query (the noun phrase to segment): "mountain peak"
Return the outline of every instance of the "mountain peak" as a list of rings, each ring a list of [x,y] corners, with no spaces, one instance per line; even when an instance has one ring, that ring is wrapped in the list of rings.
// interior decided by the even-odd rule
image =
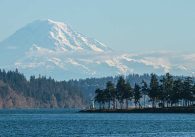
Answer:
[[[17,31],[11,36],[2,42],[0,44],[0,64],[1,68],[5,68],[10,69],[17,68],[21,70],[28,75],[36,74],[36,75],[40,74],[50,76],[61,79],[83,78],[90,77],[99,77],[115,75],[121,74],[153,72],[153,73],[162,74],[162,72],[177,72],[177,74],[194,74],[195,71],[193,66],[190,64],[194,64],[194,60],[191,58],[195,55],[183,55],[178,57],[177,54],[168,53],[146,54],[134,54],[113,52],[113,51],[103,44],[95,39],[86,36],[82,34],[75,31],[65,23],[55,21],[48,19],[46,20],[37,20],[25,26]],[[177,62],[173,61],[177,60]]]
[[[55,27],[62,28],[60,29],[69,28],[70,30],[70,26],[69,25],[64,23],[64,22],[55,21],[51,19],[44,19],[40,20],[36,20],[29,24],[40,25],[41,24],[46,26]]]
[[[49,19],[45,20],[50,24],[53,24],[59,26],[68,26],[68,25],[62,22],[56,21]]]
[[[3,45],[7,45],[7,47],[24,48],[29,50],[32,45],[36,45],[42,48],[48,48],[53,50],[72,51],[82,51],[103,52],[111,50],[106,46],[98,41],[92,38],[90,38],[82,34],[75,31],[68,25],[62,22],[52,21],[54,20],[48,19],[46,20],[37,20],[29,24],[15,32],[12,36],[5,40]]]

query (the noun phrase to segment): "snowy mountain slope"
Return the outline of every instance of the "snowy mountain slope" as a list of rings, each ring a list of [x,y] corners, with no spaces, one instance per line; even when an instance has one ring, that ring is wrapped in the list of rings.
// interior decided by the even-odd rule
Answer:
[[[29,75],[35,74],[36,75],[40,74],[50,76],[59,79],[84,78],[89,77],[99,77],[115,75],[121,74],[138,73],[149,73],[153,72],[155,73],[162,74],[166,72],[171,72],[175,74],[191,75],[195,72],[194,68],[195,58],[194,54],[180,54],[168,52],[151,53],[145,54],[138,54],[122,53],[116,52],[111,49],[100,42],[94,39],[88,37],[72,30],[69,26],[63,23],[50,20],[39,20],[29,24],[15,32],[14,34],[5,40],[0,43],[0,68],[13,69],[17,68],[26,74]]]
[[[9,49],[15,49],[19,48],[28,49],[33,45],[37,45],[44,48],[67,51],[78,50],[82,51],[83,50],[87,50],[92,51],[101,52],[109,50],[110,49],[103,44],[94,39],[90,38],[87,37],[80,33],[78,33],[74,31],[66,24],[60,22],[56,22],[51,20],[38,20],[31,23],[19,30],[14,34],[3,42],[2,44],[6,46]]]

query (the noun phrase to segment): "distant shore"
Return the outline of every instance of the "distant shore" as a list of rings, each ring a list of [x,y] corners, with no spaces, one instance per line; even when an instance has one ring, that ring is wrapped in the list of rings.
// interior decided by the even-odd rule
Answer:
[[[123,109],[90,109],[82,110],[79,112],[86,113],[195,113],[195,107],[170,107],[168,108],[139,108]]]

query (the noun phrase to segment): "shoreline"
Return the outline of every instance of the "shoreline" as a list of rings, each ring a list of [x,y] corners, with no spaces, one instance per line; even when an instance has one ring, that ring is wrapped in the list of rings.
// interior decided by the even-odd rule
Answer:
[[[167,108],[139,108],[123,109],[88,109],[79,111],[79,112],[84,113],[194,113],[195,115],[195,107],[171,107]]]

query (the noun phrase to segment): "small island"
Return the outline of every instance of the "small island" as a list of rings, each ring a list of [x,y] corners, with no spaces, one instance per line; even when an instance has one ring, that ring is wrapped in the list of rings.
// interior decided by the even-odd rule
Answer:
[[[151,74],[150,82],[146,83],[143,79],[141,83],[135,83],[134,86],[130,85],[124,77],[120,76],[115,86],[114,82],[108,81],[105,89],[96,89],[94,98],[92,98],[91,103],[88,109],[81,110],[80,112],[87,113],[195,113],[195,84],[192,77],[188,77],[178,78],[168,73],[158,79],[156,74]]]

